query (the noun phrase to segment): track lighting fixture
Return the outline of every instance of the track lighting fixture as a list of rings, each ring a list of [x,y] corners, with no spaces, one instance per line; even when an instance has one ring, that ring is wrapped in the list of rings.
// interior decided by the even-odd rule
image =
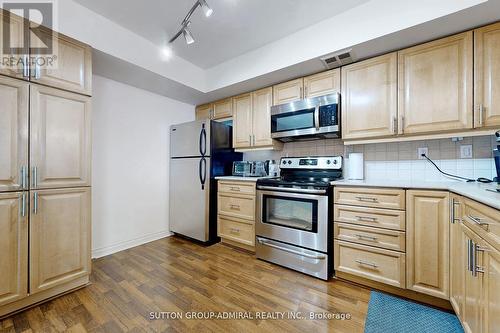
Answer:
[[[170,43],[174,42],[181,34],[184,36],[185,40],[188,45],[194,43],[194,39],[189,29],[189,25],[191,24],[190,20],[192,15],[197,8],[201,7],[206,17],[210,17],[213,13],[213,11],[207,3],[206,0],[197,0],[183,20],[181,24],[181,28],[180,29],[169,42]]]

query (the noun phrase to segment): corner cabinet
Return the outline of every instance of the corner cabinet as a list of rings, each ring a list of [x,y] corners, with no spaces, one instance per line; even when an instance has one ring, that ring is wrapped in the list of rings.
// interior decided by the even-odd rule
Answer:
[[[449,299],[449,257],[450,253],[449,246],[449,193],[437,191],[424,191],[408,190],[407,195],[407,265],[407,289],[412,290],[443,299]]]
[[[457,316],[461,318],[463,314],[464,298],[464,286],[465,272],[464,259],[467,256],[465,242],[463,238],[463,233],[461,228],[463,211],[463,199],[459,196],[451,193],[450,198],[450,280],[450,302]]]
[[[343,139],[361,139],[397,135],[397,53],[392,53],[342,67],[342,118]]]
[[[475,119],[474,124],[476,128],[489,127],[500,127],[500,22],[492,25],[487,26],[474,30],[474,74],[475,76],[474,81]]]
[[[399,134],[414,134],[437,133],[469,129],[473,129],[473,33],[469,31],[464,33],[437,40],[410,48],[398,52],[399,62],[399,115],[400,119]]]

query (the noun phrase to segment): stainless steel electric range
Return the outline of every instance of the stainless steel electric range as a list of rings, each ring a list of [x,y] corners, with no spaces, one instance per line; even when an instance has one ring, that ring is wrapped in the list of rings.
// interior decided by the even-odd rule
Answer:
[[[331,276],[333,263],[333,256],[332,187],[331,182],[342,177],[342,157],[332,157],[282,158],[280,162],[281,178],[261,179],[257,181],[256,254],[258,258],[290,268],[325,280]]]

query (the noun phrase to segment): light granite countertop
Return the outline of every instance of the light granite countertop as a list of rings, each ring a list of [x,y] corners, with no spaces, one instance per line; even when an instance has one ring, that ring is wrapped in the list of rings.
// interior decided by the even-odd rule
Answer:
[[[214,178],[217,180],[223,180],[238,181],[257,182],[257,180],[261,179],[270,178],[275,178],[273,177],[268,176],[266,177],[251,177],[233,176],[219,176]]]
[[[457,181],[439,182],[434,182],[418,181],[420,182],[402,181],[374,180],[365,180],[361,181],[353,180],[339,180],[330,183],[335,186],[348,186],[371,187],[401,188],[410,189],[448,190],[449,191],[472,199],[497,209],[500,209],[500,193],[488,191],[488,189],[493,190],[500,188],[500,186],[495,183],[486,184],[478,183],[469,183]]]

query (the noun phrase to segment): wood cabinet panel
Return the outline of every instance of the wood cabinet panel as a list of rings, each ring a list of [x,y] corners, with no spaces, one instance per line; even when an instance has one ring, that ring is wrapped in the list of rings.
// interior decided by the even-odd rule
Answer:
[[[474,76],[474,88],[475,113],[474,122],[476,128],[483,127],[496,127],[500,126],[500,22],[492,25],[487,26],[474,30]]]
[[[294,80],[283,83],[273,86],[273,105],[278,105],[287,103],[303,99],[304,95],[303,91],[304,87],[304,81],[303,77],[298,79]]]
[[[248,221],[236,219],[225,216],[219,215],[218,220],[218,236],[239,243],[244,244],[248,246],[255,246],[255,228],[254,224],[248,223]]]
[[[449,193],[437,191],[423,191],[409,190],[407,196],[407,288],[419,292],[445,299],[449,299],[449,217]]]
[[[234,217],[254,221],[255,219],[255,196],[249,196],[233,194],[229,194],[219,193],[218,202],[218,213],[222,215]]]
[[[91,154],[91,103],[89,97],[67,92],[52,88],[32,85],[30,94],[31,98],[30,161],[32,169],[32,188],[52,188],[86,186],[90,186]]]
[[[469,129],[473,128],[472,93],[473,77],[472,32],[467,32],[402,50],[398,53],[399,61],[399,98],[400,134],[430,133]]]
[[[334,202],[337,204],[353,205],[367,207],[394,209],[399,209],[404,210],[406,202],[405,199],[405,190],[395,189],[369,188],[353,187],[335,187],[334,192]]]
[[[79,188],[77,189],[66,189],[31,191],[32,208],[30,214],[30,290],[31,294],[52,288],[83,276],[90,274],[90,236],[90,218],[90,188]]]
[[[14,63],[4,63],[4,61],[0,61],[0,74],[27,80],[29,79],[29,73],[23,73],[24,64],[27,62],[23,61],[25,57],[17,51],[12,50],[13,52],[4,53],[5,48],[13,49],[18,48],[25,48],[24,54],[29,55],[29,49],[24,44],[24,27],[23,29],[24,19],[16,15],[10,14],[6,11],[0,8],[0,59],[12,59]],[[10,36],[9,40],[3,39],[4,31]],[[20,59],[23,63],[17,63]],[[9,32],[5,31],[8,26]]]
[[[218,189],[219,193],[238,194],[256,195],[255,194],[256,192],[255,183],[249,182],[232,182],[220,181],[219,179],[218,185]]]
[[[406,228],[406,217],[404,211],[384,209],[354,206],[334,204],[334,221],[379,228],[404,231]]]
[[[0,260],[0,306],[19,300],[27,296],[28,241],[28,201],[26,192],[14,192],[12,193],[0,193],[0,251],[1,255]]]
[[[54,32],[48,29],[39,29],[39,35],[35,36],[32,33],[31,48],[39,47],[51,39],[53,42],[54,52],[56,59],[52,65],[43,66],[38,69],[36,67],[32,70],[35,74],[31,76],[32,81],[53,87],[70,91],[87,95],[92,95],[92,52],[91,47],[87,45],[62,34]],[[30,52],[32,56],[37,56],[35,52]]]
[[[271,117],[272,95],[272,87],[259,90],[252,93],[252,104],[253,114],[252,118],[253,124],[252,126],[253,130],[253,147],[264,147],[273,145],[273,140],[271,137]]]
[[[232,98],[226,98],[226,99],[218,101],[213,103],[213,113],[212,118],[215,119],[219,119],[228,118],[232,117],[233,113],[233,102]]]
[[[233,148],[246,148],[251,147],[252,143],[253,128],[252,127],[252,94],[245,94],[233,98]]]
[[[397,134],[397,53],[392,53],[343,67],[342,72],[342,139],[360,139],[389,136]]]
[[[487,251],[483,253],[484,259],[484,271],[483,279],[484,283],[482,296],[483,300],[482,305],[483,303],[483,332],[497,332],[500,328],[500,252],[488,245],[483,245]]]
[[[397,251],[404,252],[405,250],[406,241],[405,232],[393,230],[389,230],[380,228],[363,226],[343,223],[334,222],[334,235],[335,239],[371,246]]]
[[[466,256],[465,242],[462,235],[461,224],[462,208],[462,197],[452,194],[450,200],[451,205],[450,210],[451,214],[450,219],[450,302],[455,312],[459,318],[462,318],[463,313],[464,293],[465,292],[464,285],[465,272],[464,259]]]
[[[195,112],[195,116],[196,120],[200,120],[211,119],[212,109],[212,104],[204,104],[206,105],[201,105],[196,107]]]
[[[309,98],[321,96],[340,92],[340,68],[308,76],[304,78],[304,98]]]
[[[25,172],[28,172],[28,126],[29,90],[29,83],[5,77],[0,77],[0,103],[1,107],[0,116],[0,192],[21,190],[23,187],[27,188],[27,177],[23,176]]]

